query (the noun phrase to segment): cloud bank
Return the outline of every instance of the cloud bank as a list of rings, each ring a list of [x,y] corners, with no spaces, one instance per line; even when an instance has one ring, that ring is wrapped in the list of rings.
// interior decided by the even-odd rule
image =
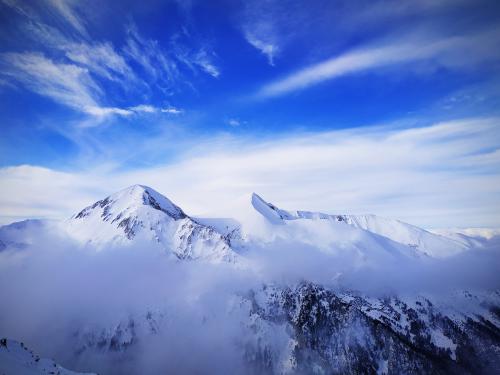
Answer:
[[[433,302],[460,289],[487,291],[498,289],[500,264],[498,248],[473,249],[454,257],[442,259],[403,257],[381,246],[374,249],[367,233],[351,230],[343,224],[321,221],[300,224],[311,224],[310,230],[301,231],[299,226],[287,226],[289,233],[272,241],[250,241],[244,255],[250,261],[251,267],[237,268],[225,263],[216,264],[168,258],[168,249],[159,249],[155,243],[138,241],[128,246],[115,246],[97,251],[88,244],[83,246],[57,232],[45,231],[28,248],[0,251],[0,330],[4,336],[20,339],[44,356],[51,357],[73,369],[110,374],[207,373],[253,373],[245,359],[245,351],[260,348],[260,323],[250,316],[251,305],[240,298],[267,285],[292,287],[305,280],[319,284],[337,291],[354,290],[364,295],[380,297],[418,293],[433,297]],[[288,346],[275,336],[268,344],[280,351]],[[274,336],[287,327],[278,324],[267,332]],[[325,252],[322,231],[324,236],[336,237]]]
[[[394,125],[315,133],[296,133],[280,139],[224,136],[205,139],[179,140],[176,160],[165,164],[158,163],[153,167],[128,168],[110,154],[105,157],[116,162],[108,164],[95,160],[91,168],[68,172],[27,165],[0,169],[0,204],[3,222],[30,217],[65,218],[85,206],[126,186],[139,183],[154,187],[193,215],[237,216],[248,208],[251,192],[257,192],[281,207],[288,209],[305,209],[333,213],[372,213],[397,218],[422,227],[466,227],[499,226],[500,147],[499,118],[458,120],[421,127],[406,128]],[[133,159],[148,153],[149,143],[127,150],[128,156]],[[171,134],[154,141],[160,144],[171,144]]]

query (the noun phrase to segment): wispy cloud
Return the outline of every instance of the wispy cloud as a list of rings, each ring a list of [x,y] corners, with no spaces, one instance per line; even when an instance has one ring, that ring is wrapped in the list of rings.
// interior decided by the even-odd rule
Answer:
[[[2,69],[2,75],[13,81],[38,94],[49,98],[58,103],[69,107],[82,113],[100,118],[111,115],[127,116],[133,114],[133,110],[121,108],[104,106],[100,104],[98,98],[103,93],[101,88],[91,77],[88,69],[76,65],[56,62],[39,53],[28,53],[0,53],[0,65]]]
[[[499,34],[497,30],[475,35],[453,37],[437,39],[415,39],[409,38],[379,45],[366,46],[343,54],[304,68],[276,81],[266,85],[261,89],[259,95],[265,97],[278,96],[290,92],[300,90],[319,83],[349,74],[390,66],[422,61],[439,66],[444,66],[450,68],[462,68],[471,64],[492,60],[500,60],[500,55],[494,47]]]
[[[500,143],[499,118],[484,119],[467,119],[415,128],[401,128],[395,125],[318,133],[296,134],[275,139],[248,137],[201,139],[194,137],[191,144],[181,148],[189,151],[185,153],[179,152],[175,162],[154,167],[124,171],[118,163],[115,169],[103,171],[89,165],[87,171],[65,173],[43,168],[29,166],[0,169],[0,205],[4,222],[10,218],[47,216],[65,217],[87,204],[125,186],[137,183],[148,184],[164,193],[192,214],[207,214],[229,216],[240,216],[250,207],[248,199],[252,191],[256,191],[275,203],[289,209],[307,209],[335,213],[372,213],[399,218],[418,225],[429,227],[470,226],[500,226],[498,218],[500,186],[499,157]],[[159,144],[167,142],[168,138],[158,140]]]
[[[124,57],[119,54],[109,42],[99,44],[79,43],[70,43],[59,46],[65,53],[67,58],[75,63],[86,67],[92,72],[110,80],[118,80],[122,82],[134,74]]]
[[[100,88],[90,77],[87,69],[71,64],[57,63],[46,57],[42,54],[25,52],[27,53],[4,53],[0,54],[0,63],[2,66],[2,75],[19,83],[30,90],[41,95],[48,97],[58,102],[80,111],[87,112],[89,108],[95,108],[99,107],[94,97],[100,93]]]
[[[180,109],[173,107],[169,107],[167,108],[163,108],[162,107],[161,112],[175,115],[182,114],[184,111],[181,109]]]
[[[143,104],[127,108],[131,111],[137,112],[152,113],[158,113],[158,112],[176,115],[183,113],[183,110],[173,107],[161,108],[146,104]]]
[[[194,63],[201,67],[203,71],[204,71],[213,77],[216,78],[220,76],[220,69],[213,63],[213,59],[211,55],[205,50],[203,49],[196,53],[193,59]]]
[[[67,59],[60,59],[66,62],[70,62],[87,69],[90,73],[108,80],[117,82],[122,86],[129,88],[129,84],[138,85],[139,79],[122,52],[113,46],[112,42],[89,42],[83,39],[72,37],[51,26],[37,20],[33,20],[22,25],[22,30],[33,39],[33,41],[40,44],[46,50],[53,54],[62,55]]]
[[[151,105],[143,104],[131,107],[128,108],[132,111],[139,112],[154,113],[158,111],[159,109]]]
[[[133,114],[134,113],[132,110],[114,107],[103,107],[92,106],[88,107],[84,107],[83,110],[86,113],[93,116],[100,117],[105,117],[111,115],[129,116]],[[87,124],[88,127],[88,123],[84,123]]]
[[[48,0],[48,1],[70,25],[82,35],[87,35],[87,31],[85,27],[84,22],[78,15],[74,5],[78,4],[73,0]]]
[[[84,127],[101,124],[103,119],[110,116],[129,116],[135,114],[161,113],[178,114],[182,111],[173,107],[163,108],[164,99],[160,105],[152,99],[178,92],[187,87],[193,89],[188,73],[204,72],[213,77],[220,76],[220,69],[214,62],[215,53],[206,46],[191,48],[185,46],[179,41],[173,40],[171,48],[165,48],[156,40],[143,36],[133,23],[129,23],[126,31],[124,43],[118,47],[109,41],[89,41],[86,29],[87,23],[79,10],[80,4],[73,1],[49,0],[41,7],[22,4],[9,0],[2,0],[3,4],[13,10],[20,19],[19,27],[33,42],[31,52],[5,52],[0,55],[0,79],[4,88],[12,87],[18,85],[81,113],[97,119],[94,123],[89,119],[82,121]],[[54,14],[64,18],[65,22],[54,22]],[[153,103],[136,105],[137,101]]]
[[[134,25],[130,25],[128,29],[128,37],[124,48],[124,52],[128,58],[138,64],[149,77],[164,91],[170,90],[180,74],[175,63],[159,45],[158,41],[142,37]]]
[[[275,57],[279,50],[278,46],[270,42],[261,40],[257,37],[251,32],[247,31],[245,35],[246,40],[254,47],[266,56],[268,61],[269,65],[273,66],[275,65],[274,61]]]
[[[288,36],[283,30],[285,25],[295,22],[296,17],[300,18],[300,14],[295,14],[294,17],[286,17],[285,12],[289,5],[288,2],[268,1],[255,0],[246,2],[243,10],[240,28],[246,41],[266,57],[269,65],[274,66],[276,57],[280,50],[282,45],[286,44]]]
[[[15,81],[32,91],[85,114],[99,118],[115,115],[122,116],[129,116],[135,113],[159,113],[179,114],[183,111],[174,107],[162,108],[147,104],[142,104],[124,108],[109,106],[103,106],[98,99],[102,92],[101,88],[91,77],[87,68],[72,64],[57,63],[41,54],[33,53],[1,53],[0,58],[0,64],[3,76],[7,77],[6,84]],[[90,126],[87,121],[84,126]]]
[[[228,125],[235,127],[237,127],[241,125],[241,124],[240,120],[233,118],[232,118],[227,121]]]
[[[139,65],[143,70],[164,93],[170,93],[179,90],[182,85],[189,85],[182,68],[187,68],[193,72],[203,71],[216,79],[220,74],[220,70],[214,63],[212,53],[203,48],[194,51],[182,45],[174,38],[169,49],[162,48],[157,40],[146,38],[139,33],[136,27],[132,23],[128,30],[128,37],[124,48],[124,52],[127,58]]]

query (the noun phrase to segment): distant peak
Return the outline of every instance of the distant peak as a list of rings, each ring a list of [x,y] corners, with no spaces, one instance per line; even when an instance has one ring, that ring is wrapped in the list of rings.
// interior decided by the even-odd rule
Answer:
[[[258,193],[253,192],[252,195],[252,203],[255,200],[257,200],[265,203],[268,204],[262,197],[257,194]]]
[[[251,202],[253,207],[262,215],[268,220],[276,224],[283,224],[283,220],[287,220],[294,219],[293,215],[286,211],[280,209],[274,205],[266,201],[256,193],[253,192]]]
[[[187,216],[182,210],[181,208],[176,205],[166,197],[150,187],[144,185],[136,184],[131,186],[130,186],[119,192],[110,196],[110,200],[117,202],[122,201],[130,201],[129,204],[134,205],[146,205],[158,210],[162,211],[174,218],[177,219],[183,218]]]
[[[127,192],[131,193],[138,192],[146,192],[151,191],[155,193],[160,194],[150,187],[143,185],[139,184],[135,184],[119,191],[118,193],[123,192]]]
[[[119,191],[101,200],[86,208],[76,215],[76,218],[82,218],[88,216],[91,211],[99,207],[105,210],[105,212],[116,211],[133,210],[142,206],[149,206],[165,213],[169,216],[177,220],[187,217],[183,210],[167,198],[155,190],[145,185],[135,184]]]
[[[273,203],[268,202],[256,193],[254,193],[256,192],[252,193],[252,204],[254,204],[254,202],[258,202],[262,203],[271,208],[274,210],[279,210],[279,208],[272,204]]]

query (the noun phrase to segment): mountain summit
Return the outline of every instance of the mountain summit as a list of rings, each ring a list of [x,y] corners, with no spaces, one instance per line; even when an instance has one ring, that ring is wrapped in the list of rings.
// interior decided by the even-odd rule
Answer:
[[[324,220],[341,223],[387,238],[391,240],[415,249],[420,252],[433,257],[446,257],[452,255],[457,254],[471,247],[463,241],[458,241],[452,238],[433,233],[426,230],[404,222],[371,214],[359,215],[333,214],[328,214],[320,212],[304,211],[292,211],[281,209],[275,205],[266,201],[258,195],[253,192],[252,199],[252,204],[255,209],[270,222],[274,224],[285,224],[289,221],[306,220]]]
[[[234,262],[238,255],[231,249],[228,238],[217,231],[214,227],[204,224],[189,216],[179,207],[167,198],[151,188],[143,185],[133,185],[94,203],[74,215],[63,224],[67,233],[72,237],[84,243],[91,244],[100,250],[110,245],[124,245],[138,243],[138,239],[154,244],[182,259],[203,259]]]
[[[179,220],[188,217],[182,210],[168,199],[153,189],[149,187],[141,185],[133,185],[94,203],[93,205],[85,208],[77,214],[72,217],[75,219],[82,219],[92,215],[96,212],[101,212],[101,218],[105,221],[118,222],[118,227],[123,227],[125,232],[129,238],[133,238],[135,234],[130,224],[130,217],[141,215],[158,214],[151,210],[158,210],[174,220]]]

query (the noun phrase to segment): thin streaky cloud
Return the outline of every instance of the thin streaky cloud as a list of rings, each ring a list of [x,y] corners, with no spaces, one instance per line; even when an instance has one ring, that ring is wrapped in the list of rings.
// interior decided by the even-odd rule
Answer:
[[[248,31],[245,35],[247,41],[254,47],[267,57],[269,65],[274,66],[275,64],[275,56],[279,50],[277,45],[269,42],[266,42],[258,38]]]
[[[140,105],[129,107],[129,110],[137,112],[156,113],[159,109],[151,105],[145,104],[140,104]]]
[[[89,75],[87,69],[72,64],[58,63],[53,61],[42,54],[29,52],[21,53],[8,52],[0,54],[0,63],[2,67],[2,75],[22,85],[31,91],[43,96],[46,96],[59,103],[80,111],[87,112],[86,108],[95,108],[99,106],[94,98],[101,90]]]
[[[76,64],[86,68],[94,74],[109,80],[118,82],[122,85],[126,85],[130,82],[136,83],[138,80],[135,73],[126,60],[124,55],[108,41],[100,42],[90,42],[78,37],[71,37],[51,26],[39,21],[29,21],[22,25],[22,29],[32,38],[34,42],[41,44],[51,51],[56,51],[63,54],[67,59]]]
[[[266,85],[258,92],[259,96],[266,97],[278,96],[294,91],[300,90],[319,83],[349,74],[393,65],[426,60],[436,64],[454,68],[460,68],[470,63],[475,63],[491,59],[500,59],[500,56],[493,47],[498,34],[497,29],[489,32],[471,36],[465,36],[453,37],[436,40],[417,40],[413,42],[401,41],[379,46],[360,48],[307,67],[295,72],[284,78]],[[463,51],[470,51],[465,55]]]
[[[71,0],[48,0],[49,4],[55,9],[56,9],[63,18],[76,30],[82,35],[88,35],[84,22],[77,14],[74,8],[75,2]]]
[[[118,80],[123,81],[123,79],[133,74],[132,70],[125,60],[114,48],[109,42],[99,44],[79,43],[70,43],[63,47],[67,58],[74,62],[87,67],[93,72],[102,76],[110,80]]]
[[[221,73],[219,68],[214,64],[211,57],[207,51],[205,50],[200,50],[195,56],[193,60],[195,64],[199,66],[204,72],[210,75],[215,78],[219,77]]]
[[[132,109],[102,106],[98,99],[102,93],[102,89],[91,77],[87,68],[76,65],[56,62],[41,54],[25,52],[27,53],[0,53],[0,65],[2,69],[2,75],[6,77],[9,82],[13,81],[23,86],[27,89],[42,96],[48,97],[58,104],[64,105],[85,114],[101,118],[107,116],[114,115],[127,116],[139,111],[145,112],[146,107],[139,107]]]
[[[287,11],[295,6],[287,1],[267,1],[254,0],[246,2],[241,17],[240,24],[240,28],[244,38],[249,44],[264,56],[270,66],[275,66],[276,58],[286,44],[290,43],[289,39],[291,34],[289,31],[292,24],[301,23],[304,15],[300,14],[294,14],[294,17],[290,17]]]
[[[1,87],[20,86],[81,113],[98,118],[94,126],[101,123],[100,119],[111,115],[128,116],[132,114],[161,112],[162,107],[157,103],[150,108],[144,105],[134,105],[138,100],[151,102],[159,93],[164,97],[180,91],[187,86],[191,91],[194,87],[186,73],[186,65],[195,76],[198,72],[203,72],[215,78],[220,76],[221,70],[214,62],[216,55],[208,45],[203,44],[195,48],[184,46],[191,40],[181,41],[173,40],[171,48],[164,48],[159,41],[143,36],[133,22],[125,26],[125,38],[123,43],[115,44],[107,40],[90,40],[84,28],[88,21],[78,13],[79,4],[73,1],[55,0],[47,0],[43,10],[8,0],[0,0],[8,7],[14,10],[19,18],[19,27],[33,44],[26,52],[5,52],[0,55],[0,64],[5,67],[0,73]],[[112,95],[108,95],[110,87],[114,88],[121,96],[119,106]],[[57,16],[62,16],[70,26],[57,22]],[[164,113],[176,114],[168,109]],[[86,120],[85,127],[92,123]],[[129,103],[123,103],[124,96]]]
[[[148,104],[142,104],[134,106],[128,108],[128,110],[138,113],[164,113],[177,115],[183,113],[183,110],[174,107],[170,107],[164,108],[158,107]]]
[[[176,115],[181,114],[184,112],[182,109],[180,109],[173,107],[169,107],[167,108],[163,108],[162,107],[161,112],[165,113],[172,114]]]
[[[111,115],[129,116],[133,114],[135,112],[134,111],[127,109],[120,108],[114,107],[99,107],[96,106],[92,107],[84,107],[83,110],[86,113],[93,116],[99,117],[103,117]]]

